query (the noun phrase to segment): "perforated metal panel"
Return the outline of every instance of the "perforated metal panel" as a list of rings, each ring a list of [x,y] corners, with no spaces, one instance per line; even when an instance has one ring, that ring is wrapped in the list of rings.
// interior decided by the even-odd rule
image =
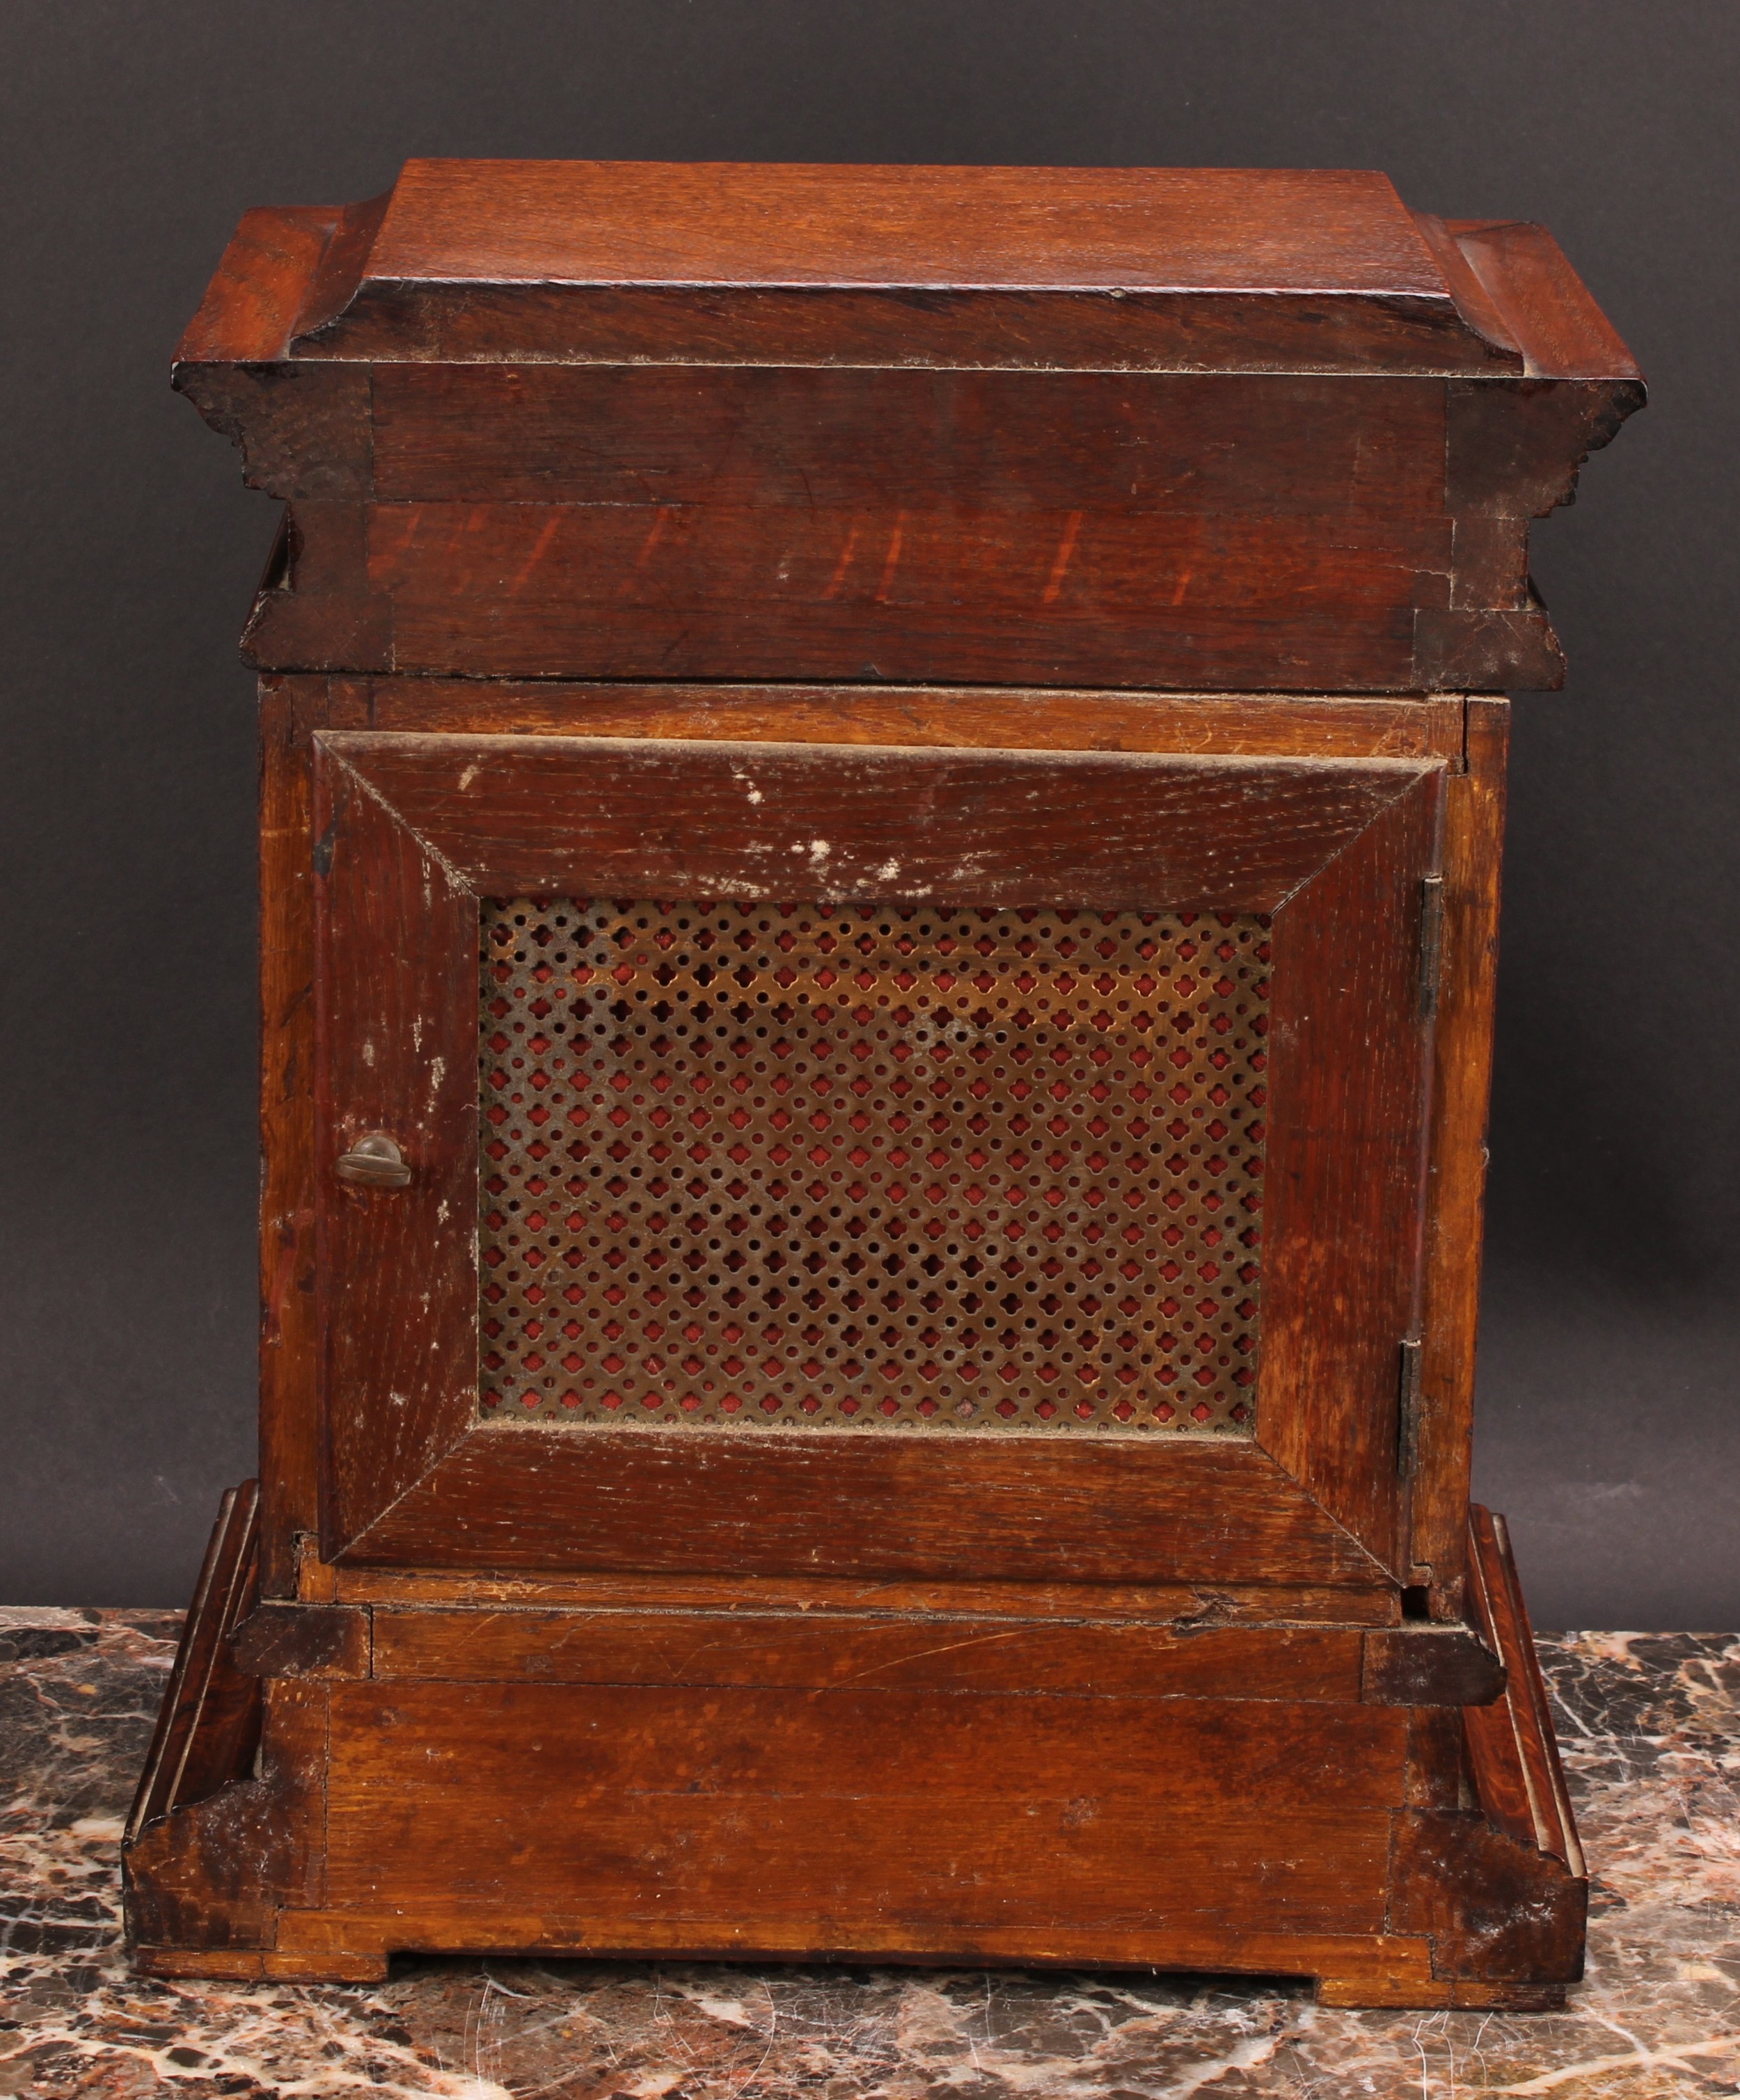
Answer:
[[[486,899],[482,910],[481,1407],[486,1416],[618,1425],[750,1424],[1075,1432],[1251,1432],[1258,1332],[1269,922],[1261,916],[863,905],[633,902]]]

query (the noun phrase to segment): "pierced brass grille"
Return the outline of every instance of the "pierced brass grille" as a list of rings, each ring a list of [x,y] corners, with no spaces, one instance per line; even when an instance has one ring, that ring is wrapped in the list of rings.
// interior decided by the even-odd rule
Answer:
[[[1269,921],[1255,915],[760,902],[629,902],[542,898],[484,902],[481,946],[480,1405],[486,1417],[616,1425],[774,1424],[1067,1432],[1252,1432],[1258,1330]]]

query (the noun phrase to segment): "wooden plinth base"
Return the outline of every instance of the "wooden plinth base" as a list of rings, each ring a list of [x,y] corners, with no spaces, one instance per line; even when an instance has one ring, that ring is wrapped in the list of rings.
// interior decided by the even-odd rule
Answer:
[[[1323,2003],[1349,2006],[1548,2008],[1580,1973],[1587,1889],[1503,1525],[1473,1513],[1480,1624],[1468,1630],[1301,1624],[1195,1628],[1124,1617],[903,1611],[253,1604],[247,1592],[252,1515],[244,1496],[226,1504],[126,1843],[129,1926],[137,1966],[161,1975],[378,1980],[394,1951],[1150,1968],[1312,1977]]]

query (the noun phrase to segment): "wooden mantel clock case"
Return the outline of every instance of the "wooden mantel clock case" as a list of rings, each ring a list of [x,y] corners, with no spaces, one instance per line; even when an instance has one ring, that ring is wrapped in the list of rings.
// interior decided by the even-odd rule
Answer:
[[[1526,533],[1643,397],[1633,362],[1543,229],[1411,214],[1376,174],[416,162],[374,203],[250,212],[180,349],[174,379],[285,511],[245,638],[263,711],[263,1306],[260,1477],[226,1498],[128,1835],[134,1958],[157,1974],[371,1979],[397,1949],[1088,1964],[1303,1974],[1336,2005],[1543,2007],[1580,1973],[1586,1882],[1502,1520],[1468,1506],[1469,1435],[1507,702],[1562,668],[1527,567]]]

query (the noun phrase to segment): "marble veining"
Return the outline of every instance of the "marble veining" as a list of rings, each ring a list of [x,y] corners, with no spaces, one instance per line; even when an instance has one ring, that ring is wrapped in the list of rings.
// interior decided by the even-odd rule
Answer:
[[[117,1851],[121,1823],[172,1655],[175,1614],[15,1609],[0,1617],[0,2095],[38,2099],[440,2094],[457,2100],[1135,2100],[1198,2095],[1433,2100],[1484,2093],[1619,2100],[1740,2094],[1740,1637],[1576,1633],[1542,1641],[1569,1776],[1593,1874],[1588,1977],[1562,2014],[1327,2012],[1297,1983],[1237,1979],[448,1960],[404,1961],[379,1988],[189,1985],[133,1979],[120,1952]]]

